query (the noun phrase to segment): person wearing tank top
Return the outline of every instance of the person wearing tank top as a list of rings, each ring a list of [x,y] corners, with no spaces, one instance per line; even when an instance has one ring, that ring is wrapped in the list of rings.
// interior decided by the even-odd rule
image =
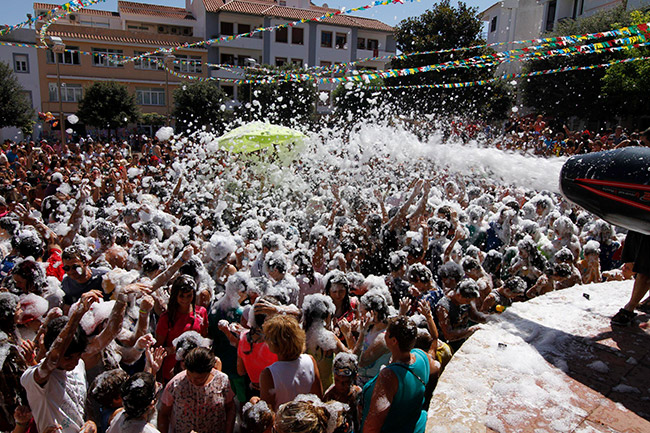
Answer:
[[[310,355],[302,353],[305,347],[305,333],[294,316],[282,315],[276,315],[265,321],[263,327],[263,331],[269,350],[277,355],[278,361],[265,368],[260,375],[260,396],[273,410],[277,410],[280,405],[292,400],[300,394],[314,394],[322,399],[323,392],[319,372],[315,359]]]

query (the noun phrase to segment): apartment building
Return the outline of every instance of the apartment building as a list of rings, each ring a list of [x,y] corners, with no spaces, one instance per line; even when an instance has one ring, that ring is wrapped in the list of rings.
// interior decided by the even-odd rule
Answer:
[[[85,88],[98,81],[116,81],[125,85],[134,94],[143,113],[157,113],[167,116],[173,106],[173,91],[181,84],[181,80],[170,74],[155,61],[161,61],[177,71],[185,74],[208,77],[207,50],[203,48],[190,48],[177,51],[172,57],[159,54],[124,64],[105,55],[135,56],[161,48],[169,48],[203,40],[203,36],[197,37],[197,20],[187,9],[120,1],[116,12],[84,9],[59,20],[48,29],[47,35],[61,38],[67,51],[63,53],[55,53],[51,50],[38,50],[39,85],[42,111],[50,111],[58,116],[59,111],[58,88],[57,83],[60,78],[62,107],[65,116],[76,112]],[[40,14],[52,9],[54,5],[34,2],[34,14]],[[173,62],[176,60],[189,60],[185,63]],[[151,133],[151,128],[144,125],[146,131]]]
[[[301,66],[327,66],[396,53],[392,27],[378,20],[343,14],[318,22],[310,22],[270,32],[260,32],[250,37],[212,44],[208,47],[208,59],[210,63],[240,66],[241,70],[230,71],[215,69],[210,71],[211,77],[237,79],[246,78],[245,66],[258,65],[271,65],[280,66],[289,63]],[[313,19],[335,11],[326,5],[318,6],[307,0],[186,0],[186,9],[191,12],[199,22],[198,26],[208,39],[215,39],[224,36],[246,33],[256,28],[273,26],[304,19]],[[357,67],[368,69],[383,69],[388,62],[382,61],[367,61]],[[220,82],[222,89],[233,98],[237,98],[237,87],[227,82]],[[322,92],[330,93],[336,85],[325,84],[318,86]],[[331,103],[320,101],[319,111],[326,111]]]
[[[29,100],[36,113],[41,110],[41,96],[39,82],[39,70],[37,58],[37,49],[32,47],[5,45],[0,45],[0,61],[7,63],[13,71],[18,81],[23,88],[25,93],[25,97]],[[35,40],[35,30],[26,28],[16,30],[0,37],[0,41],[12,44],[24,44],[33,45]],[[0,142],[8,139],[15,140],[19,140],[23,139],[23,135],[20,129],[10,127],[0,129]],[[33,136],[40,137],[40,125],[36,125]]]

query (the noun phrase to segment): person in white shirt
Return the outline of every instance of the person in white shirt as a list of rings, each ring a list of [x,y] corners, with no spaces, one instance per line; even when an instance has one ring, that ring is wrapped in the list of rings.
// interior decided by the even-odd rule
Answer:
[[[40,363],[26,370],[21,379],[21,384],[25,388],[29,404],[39,431],[45,432],[49,427],[59,427],[61,433],[78,433],[84,425],[84,413],[87,387],[85,365],[81,358],[86,349],[88,338],[80,326],[81,318],[89,309],[92,304],[99,301],[101,294],[97,291],[91,291],[83,294],[69,318],[64,316],[55,319],[48,323],[44,339],[45,346],[50,348],[45,357]]]

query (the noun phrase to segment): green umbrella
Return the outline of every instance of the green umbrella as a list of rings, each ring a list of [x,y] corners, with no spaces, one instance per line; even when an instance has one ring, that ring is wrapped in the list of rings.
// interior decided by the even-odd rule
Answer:
[[[300,144],[306,136],[298,131],[282,126],[259,122],[253,122],[231,130],[217,139],[219,147],[230,152],[247,154],[253,152],[276,145],[285,147],[289,144]]]

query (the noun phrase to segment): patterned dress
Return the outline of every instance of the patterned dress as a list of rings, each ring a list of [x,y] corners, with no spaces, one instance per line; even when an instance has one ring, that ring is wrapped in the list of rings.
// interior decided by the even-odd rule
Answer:
[[[226,406],[232,402],[234,397],[227,375],[217,370],[213,370],[213,378],[203,386],[197,386],[191,383],[184,371],[175,376],[166,386],[162,398],[163,404],[172,408],[170,431],[174,433],[188,433],[193,430],[198,433],[222,432],[226,430],[226,423],[227,419]]]

